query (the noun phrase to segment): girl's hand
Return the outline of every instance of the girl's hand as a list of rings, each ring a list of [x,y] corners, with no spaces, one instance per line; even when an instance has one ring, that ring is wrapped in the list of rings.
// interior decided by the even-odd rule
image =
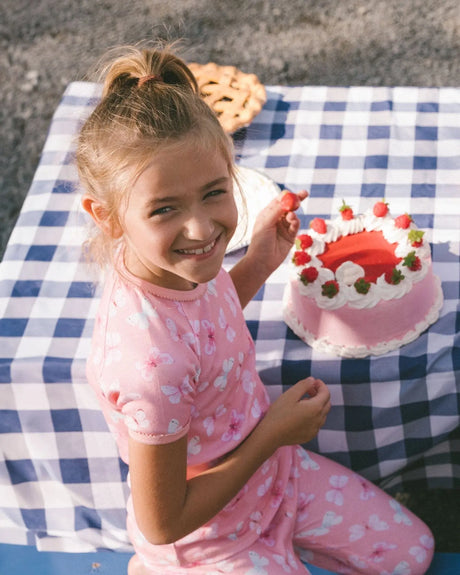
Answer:
[[[254,227],[251,242],[248,249],[247,255],[255,260],[258,265],[264,266],[267,270],[267,277],[284,261],[293,245],[300,226],[299,219],[293,210],[298,208],[301,201],[308,196],[308,192],[304,190],[296,194],[299,202],[291,201],[292,197],[292,192],[284,192],[270,202],[258,215]]]
[[[330,393],[325,383],[321,380],[309,377],[298,382],[276,399],[270,407],[265,417],[259,424],[266,427],[266,432],[272,434],[274,442],[279,446],[306,443],[315,437],[325,422],[331,406],[330,399]]]

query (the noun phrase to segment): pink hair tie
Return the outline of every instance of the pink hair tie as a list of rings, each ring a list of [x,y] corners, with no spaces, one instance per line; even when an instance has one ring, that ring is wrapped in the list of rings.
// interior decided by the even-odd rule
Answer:
[[[160,75],[152,74],[151,75],[147,75],[142,77],[138,79],[138,86],[139,88],[145,83],[151,80],[162,81],[162,77]]]

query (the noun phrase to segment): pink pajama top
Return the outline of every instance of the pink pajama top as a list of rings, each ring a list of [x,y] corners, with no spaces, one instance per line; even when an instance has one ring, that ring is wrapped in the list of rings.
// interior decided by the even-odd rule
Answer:
[[[222,269],[214,280],[189,291],[178,291],[159,287],[135,277],[122,267],[108,276],[96,320],[91,353],[87,366],[87,376],[98,396],[107,422],[116,439],[121,457],[128,464],[128,436],[146,444],[162,444],[175,441],[186,434],[188,439],[188,468],[189,476],[198,470],[210,466],[239,445],[261,419],[269,404],[268,395],[255,368],[255,346],[247,327],[235,288],[228,273]],[[153,555],[167,556],[166,561],[181,564],[192,561],[195,553],[200,559],[218,560],[249,546],[268,527],[280,504],[289,478],[291,451],[280,449],[260,468],[235,498],[209,523],[172,545],[152,546]],[[132,506],[128,505],[128,515],[132,514]]]

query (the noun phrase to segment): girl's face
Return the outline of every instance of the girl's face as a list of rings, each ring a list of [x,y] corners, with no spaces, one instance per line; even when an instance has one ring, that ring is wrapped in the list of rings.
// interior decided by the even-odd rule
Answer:
[[[126,207],[119,216],[125,242],[125,264],[130,272],[138,277],[160,286],[180,290],[192,289],[197,283],[204,283],[214,278],[220,270],[227,246],[235,230],[237,222],[237,211],[233,194],[233,180],[223,155],[217,150],[210,151],[192,141],[181,146],[155,154],[151,162],[136,181],[130,193]]]

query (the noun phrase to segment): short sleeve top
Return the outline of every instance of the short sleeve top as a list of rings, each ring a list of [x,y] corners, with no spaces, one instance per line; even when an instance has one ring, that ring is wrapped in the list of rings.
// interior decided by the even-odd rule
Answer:
[[[147,444],[159,444],[172,442],[188,434],[188,465],[209,465],[236,447],[252,430],[268,408],[268,395],[256,370],[254,343],[248,330],[234,285],[228,273],[223,268],[215,279],[188,292],[159,287],[135,277],[122,266],[107,277],[95,323],[90,356],[87,363],[87,375],[100,400],[106,420],[116,439],[121,457],[128,464],[128,436]]]

